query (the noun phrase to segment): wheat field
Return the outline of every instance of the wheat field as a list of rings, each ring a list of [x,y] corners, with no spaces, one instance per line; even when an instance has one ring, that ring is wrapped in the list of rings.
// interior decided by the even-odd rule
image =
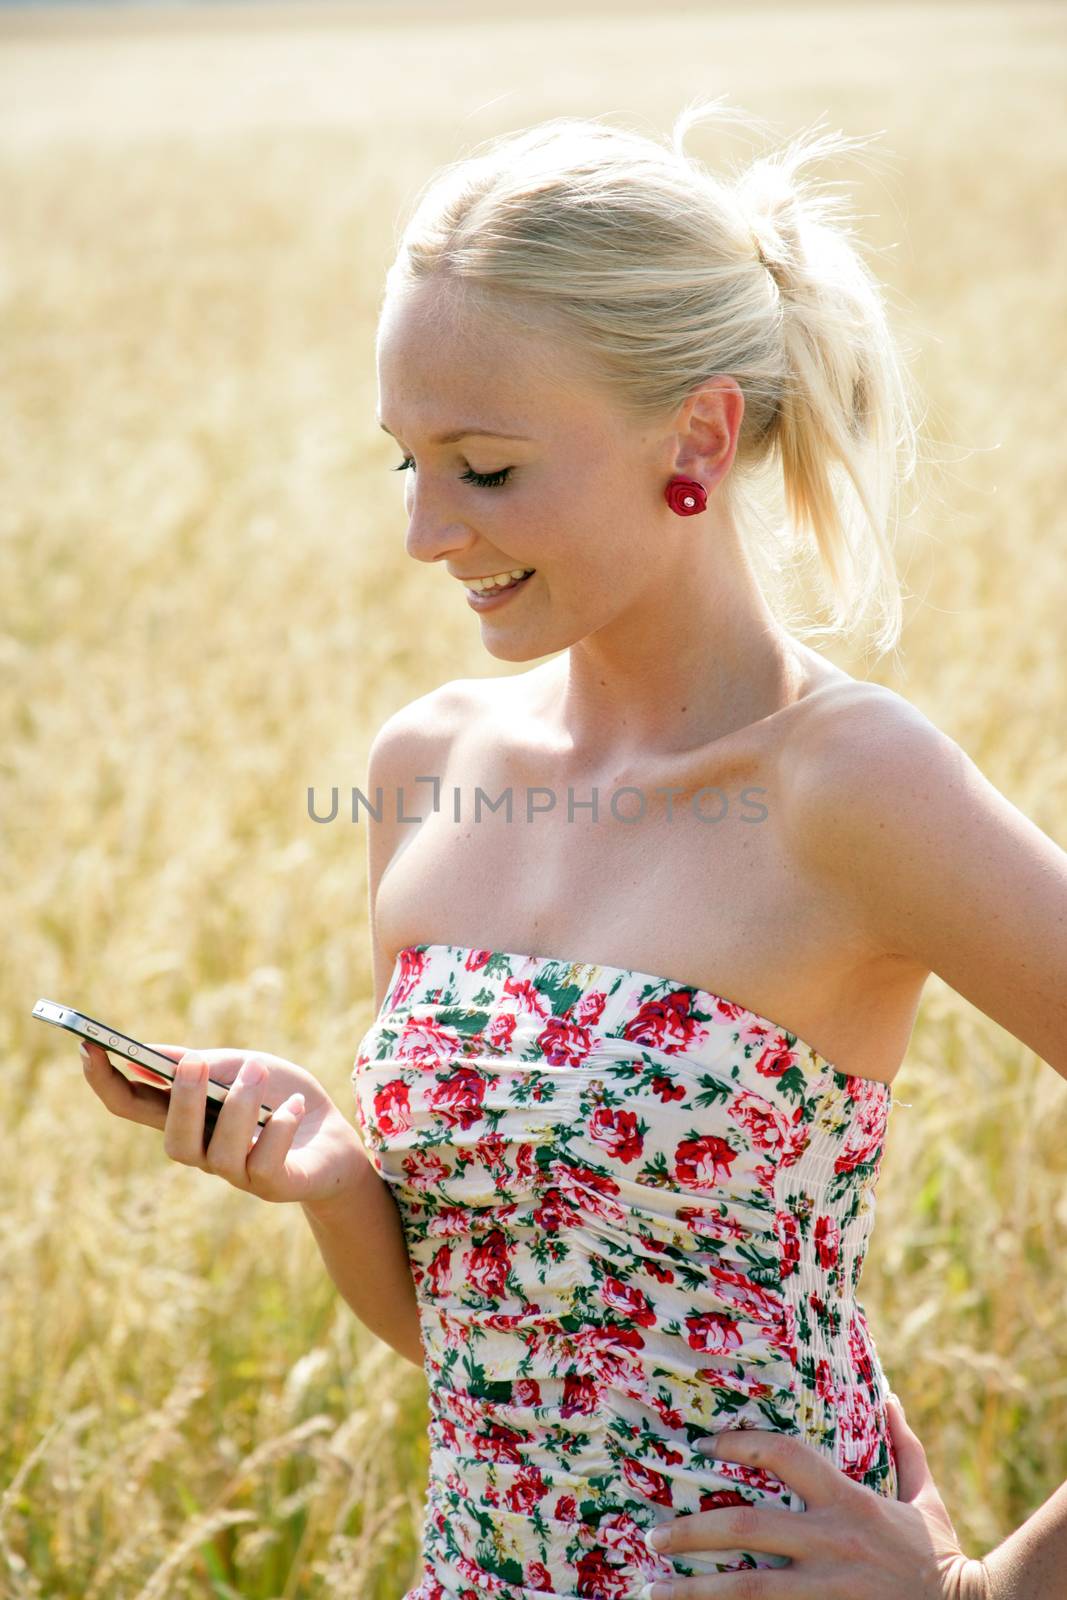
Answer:
[[[75,1047],[29,1019],[39,995],[63,1000],[151,1040],[264,1048],[307,1066],[351,1115],[349,1069],[373,1013],[363,826],[311,824],[306,789],[364,784],[369,740],[391,710],[449,678],[497,673],[463,598],[406,553],[396,452],[375,426],[374,326],[383,277],[406,206],[436,165],[493,134],[565,112],[613,117],[662,134],[690,96],[726,94],[788,135],[824,113],[848,134],[882,133],[888,163],[848,177],[922,391],[939,463],[902,538],[909,600],[899,668],[825,649],[845,669],[892,684],[958,741],[1013,804],[1067,846],[1066,472],[1060,434],[1067,407],[1066,12],[1055,4],[538,5],[315,5],[0,11],[0,312],[5,380],[0,395],[2,927],[3,1274],[0,1280],[0,1594],[97,1600],[397,1600],[415,1579],[427,1461],[423,1375],[363,1330],[332,1287],[298,1207],[270,1206],[164,1157],[157,1132],[111,1118],[83,1081]],[[965,1549],[982,1555],[1067,1478],[1067,1087],[1050,1067],[933,975],[899,1078],[862,1297],[887,1374],[923,1443]]]

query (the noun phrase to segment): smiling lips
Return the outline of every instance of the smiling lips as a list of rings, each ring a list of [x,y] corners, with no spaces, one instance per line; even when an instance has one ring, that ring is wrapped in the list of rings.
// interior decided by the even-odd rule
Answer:
[[[514,586],[532,573],[536,569],[511,569],[509,572],[479,578],[459,579],[471,592],[479,594],[492,592]]]

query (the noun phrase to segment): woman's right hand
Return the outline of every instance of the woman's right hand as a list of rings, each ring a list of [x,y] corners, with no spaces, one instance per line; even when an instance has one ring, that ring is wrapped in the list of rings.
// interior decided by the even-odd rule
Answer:
[[[312,1074],[292,1062],[264,1052],[223,1049],[187,1050],[177,1045],[153,1042],[150,1047],[179,1064],[170,1090],[129,1079],[114,1067],[104,1049],[85,1040],[85,1076],[94,1092],[115,1116],[162,1129],[165,1154],[177,1162],[202,1169],[266,1201],[316,1203],[331,1199],[357,1184],[368,1162],[356,1131]],[[206,1080],[207,1076],[231,1087],[220,1108],[217,1123],[205,1150]],[[256,1126],[261,1104],[274,1108],[265,1126]]]

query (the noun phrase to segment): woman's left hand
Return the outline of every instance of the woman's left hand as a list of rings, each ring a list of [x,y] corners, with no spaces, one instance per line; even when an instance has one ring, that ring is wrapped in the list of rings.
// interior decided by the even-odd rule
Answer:
[[[965,1556],[930,1470],[921,1441],[908,1425],[895,1395],[888,1402],[889,1427],[897,1465],[897,1499],[887,1498],[850,1478],[811,1445],[795,1437],[766,1429],[736,1429],[717,1434],[715,1457],[769,1472],[800,1494],[807,1505],[803,1513],[775,1508],[735,1506],[681,1516],[659,1527],[668,1540],[656,1550],[659,1555],[709,1554],[718,1549],[787,1556],[791,1565],[654,1581],[649,1592],[658,1600],[784,1600],[994,1600],[985,1563]]]

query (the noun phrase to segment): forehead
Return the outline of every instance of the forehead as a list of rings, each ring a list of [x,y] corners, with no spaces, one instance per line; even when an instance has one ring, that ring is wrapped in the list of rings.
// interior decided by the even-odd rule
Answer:
[[[394,432],[404,428],[427,436],[466,425],[516,437],[544,434],[549,426],[586,416],[597,403],[559,339],[487,312],[454,292],[444,293],[424,283],[387,303],[377,330],[378,415]]]

